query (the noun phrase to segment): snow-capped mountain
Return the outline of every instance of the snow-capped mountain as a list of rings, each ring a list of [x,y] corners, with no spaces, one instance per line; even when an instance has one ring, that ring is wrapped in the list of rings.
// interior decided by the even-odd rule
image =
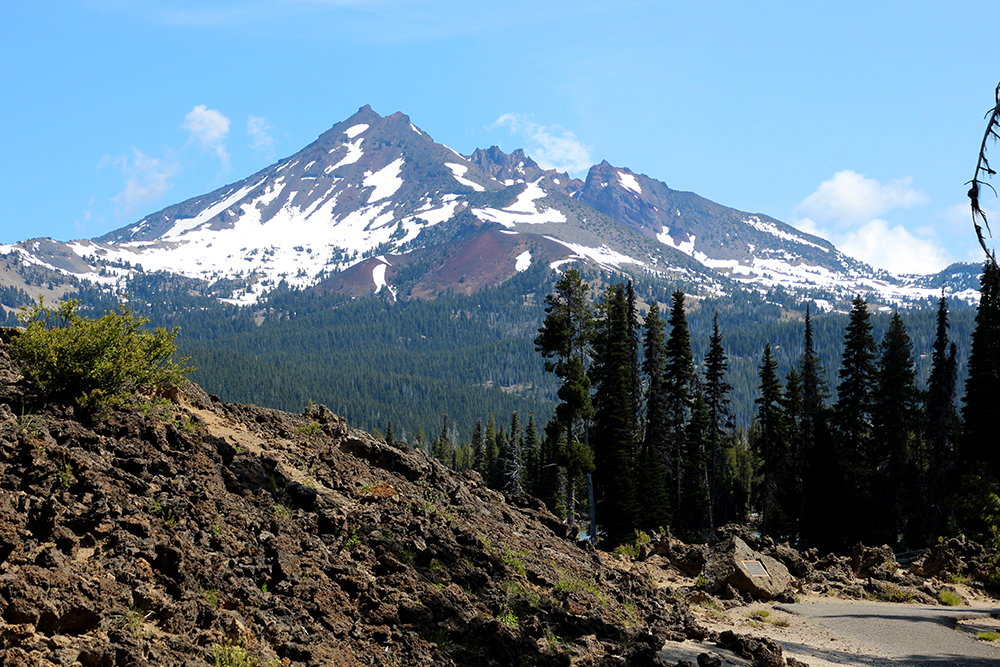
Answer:
[[[229,287],[224,298],[235,303],[252,304],[283,281],[290,286],[362,295],[382,292],[426,298],[446,290],[469,293],[485,285],[497,284],[541,261],[555,269],[573,262],[588,262],[618,270],[656,274],[690,288],[719,293],[738,283],[769,289],[778,286],[812,298],[841,300],[861,291],[887,302],[931,298],[939,294],[946,279],[892,276],[847,257],[828,242],[764,215],[743,213],[605,162],[592,167],[585,182],[552,170],[544,170],[520,149],[508,155],[494,146],[465,157],[429,137],[400,112],[382,118],[367,105],[298,152],[241,181],[169,207],[97,239],[64,243],[40,238],[0,248],[20,263],[112,286],[137,271],[164,271]],[[979,272],[958,267],[949,284],[967,286],[960,276]]]

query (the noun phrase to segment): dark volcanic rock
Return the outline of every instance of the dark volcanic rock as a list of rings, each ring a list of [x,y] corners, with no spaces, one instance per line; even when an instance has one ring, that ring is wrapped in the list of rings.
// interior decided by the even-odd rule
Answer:
[[[402,450],[348,427],[345,421],[319,405],[302,415],[220,402],[190,384],[172,394],[169,408],[116,412],[96,425],[78,422],[64,406],[42,407],[24,421],[17,386],[0,386],[6,401],[0,411],[0,665],[200,665],[214,652],[241,652],[263,665],[481,665],[656,664],[656,652],[665,640],[707,636],[685,604],[653,586],[648,577],[616,566],[616,560],[567,540],[568,529],[537,500],[526,498],[510,505],[474,473],[456,474],[418,451]],[[0,343],[0,379],[16,380]]]
[[[706,581],[705,590],[711,593],[719,592],[728,586],[756,598],[774,599],[788,588],[792,581],[789,571],[781,562],[753,550],[738,537],[734,537],[713,547],[705,566],[704,573]],[[763,575],[748,570],[747,561],[756,561],[763,570]]]

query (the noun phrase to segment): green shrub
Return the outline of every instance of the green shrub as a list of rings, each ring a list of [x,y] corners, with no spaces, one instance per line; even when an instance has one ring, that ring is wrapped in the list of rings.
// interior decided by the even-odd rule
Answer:
[[[977,638],[982,640],[989,641],[995,641],[1000,638],[1000,632],[990,631],[986,631],[977,633]]]
[[[938,594],[938,599],[943,605],[952,606],[961,606],[963,603],[961,597],[951,590],[943,589]]]
[[[209,663],[215,667],[255,667],[259,664],[259,660],[250,655],[241,644],[234,643],[227,639],[220,644],[212,644],[211,651],[207,656]]]
[[[17,318],[27,327],[11,344],[10,354],[31,388],[42,398],[72,400],[80,407],[99,412],[125,405],[135,392],[162,391],[179,385],[188,371],[185,358],[179,365],[170,358],[176,348],[174,341],[179,329],[168,331],[160,327],[151,333],[140,330],[148,319],[135,316],[122,304],[117,312],[109,312],[97,319],[87,319],[77,313],[79,302],[72,299],[65,301],[57,308],[47,308],[41,296],[38,303],[22,309]]]
[[[916,596],[913,591],[898,585],[891,582],[886,582],[877,593],[871,596],[874,599],[887,602],[900,603],[908,603],[913,602]]]

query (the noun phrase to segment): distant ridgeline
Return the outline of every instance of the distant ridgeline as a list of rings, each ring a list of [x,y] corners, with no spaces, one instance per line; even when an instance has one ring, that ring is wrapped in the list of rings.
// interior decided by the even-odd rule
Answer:
[[[396,437],[413,442],[422,431],[427,442],[440,430],[443,415],[448,415],[453,439],[470,438],[475,422],[493,415],[502,423],[516,410],[525,424],[529,412],[540,425],[546,423],[555,404],[557,384],[532,344],[544,316],[544,298],[553,288],[553,273],[538,263],[502,285],[470,295],[444,295],[432,300],[393,301],[385,294],[360,299],[279,288],[257,307],[239,308],[217,301],[219,286],[170,274],[139,274],[124,288],[136,313],[150,317],[152,326],[181,326],[177,352],[198,368],[190,377],[220,398],[298,412],[310,401],[325,404],[360,428],[384,430],[391,420]],[[717,298],[687,298],[686,305],[696,368],[703,366],[714,315],[718,311],[736,425],[748,428],[755,412],[754,401],[758,393],[758,371],[765,342],[770,344],[782,378],[802,354],[805,305],[779,290],[763,295],[748,289]],[[814,343],[830,383],[835,389],[848,314],[821,312],[812,305]],[[924,308],[901,311],[913,343],[919,383],[926,384],[935,329],[935,308],[930,302]],[[959,397],[962,391],[975,310],[962,300],[949,301],[951,340],[957,344]],[[664,311],[672,291],[685,285],[640,277],[635,284],[641,314],[654,298]],[[78,298],[96,313],[113,308],[117,300],[102,290],[82,287]],[[596,298],[607,285],[629,277],[586,268],[580,272]],[[891,314],[880,310],[872,315],[875,338],[880,341]]]

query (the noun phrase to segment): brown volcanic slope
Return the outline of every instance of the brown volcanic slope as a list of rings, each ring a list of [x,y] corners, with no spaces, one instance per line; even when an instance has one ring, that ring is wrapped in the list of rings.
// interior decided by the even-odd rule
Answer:
[[[190,383],[165,406],[145,411],[117,412],[99,424],[80,422],[67,405],[47,405],[25,415],[17,375],[0,343],[0,665],[183,665],[234,664],[211,658],[212,651],[244,651],[259,665],[659,665],[656,653],[665,640],[705,636],[686,605],[653,586],[650,578],[615,566],[615,561],[567,540],[565,527],[536,500],[509,504],[472,473],[457,475],[424,455],[379,441],[320,407],[302,416],[220,402]]]
[[[483,289],[499,285],[517,274],[516,259],[522,252],[530,252],[532,264],[562,260],[572,256],[573,252],[567,247],[540,234],[512,234],[496,228],[480,225],[477,229],[448,244],[440,244],[405,254],[391,254],[381,258],[369,258],[324,280],[311,289],[317,294],[336,293],[353,297],[369,296],[376,290],[372,272],[378,264],[387,264],[384,276],[389,285],[397,285],[401,270],[413,268],[416,278],[411,282],[400,286],[404,298],[432,299],[447,293],[470,295]]]

